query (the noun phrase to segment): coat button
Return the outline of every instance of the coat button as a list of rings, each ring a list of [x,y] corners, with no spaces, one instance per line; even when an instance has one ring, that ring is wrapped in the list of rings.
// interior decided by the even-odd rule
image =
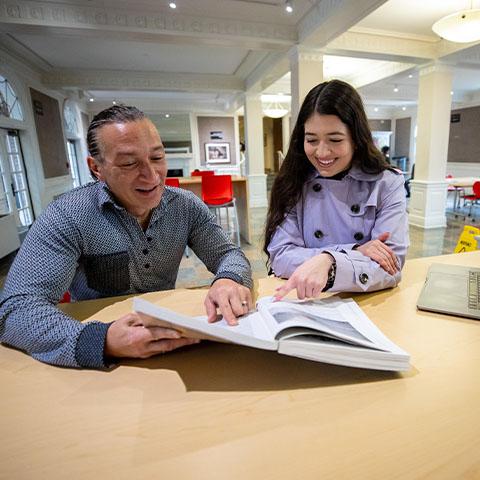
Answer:
[[[353,204],[351,207],[351,209],[352,213],[356,214],[360,212],[360,206],[357,204]]]
[[[151,237],[147,237],[147,241],[150,242],[154,239]]]
[[[313,189],[316,193],[317,192],[321,191],[322,187],[322,185],[317,183],[313,185]]]
[[[354,239],[358,241],[359,241],[363,240],[364,236],[362,232],[356,232],[354,235]]]
[[[150,264],[148,263],[147,263],[143,266],[147,269],[150,268]]]
[[[359,275],[359,279],[362,284],[366,284],[367,283],[369,279],[368,274],[364,273],[363,273]]]
[[[321,239],[324,235],[324,234],[321,230],[317,230],[314,233],[314,235],[317,239]]]
[[[144,255],[147,255],[149,252],[149,250],[145,248],[146,249],[142,249],[144,250],[142,251]]]

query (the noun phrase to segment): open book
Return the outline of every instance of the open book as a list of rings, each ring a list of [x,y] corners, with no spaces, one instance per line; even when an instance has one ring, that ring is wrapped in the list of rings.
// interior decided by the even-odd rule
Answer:
[[[207,317],[188,317],[139,298],[134,299],[133,307],[135,311],[155,317],[153,326],[163,326],[176,329],[186,337],[205,339],[276,351],[283,354],[310,360],[347,366],[381,370],[404,371],[409,369],[409,355],[386,337],[368,318],[353,299],[342,299],[334,297],[312,301],[285,300],[274,302],[272,297],[263,297],[257,301],[257,310],[239,318],[239,325],[230,327],[223,318],[216,323],[207,323]]]

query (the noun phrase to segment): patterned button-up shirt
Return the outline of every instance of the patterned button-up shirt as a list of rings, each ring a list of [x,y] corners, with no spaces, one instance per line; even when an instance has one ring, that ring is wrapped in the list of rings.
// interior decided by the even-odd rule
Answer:
[[[403,175],[387,170],[379,174],[368,174],[353,166],[341,180],[321,177],[315,171],[305,183],[301,198],[294,209],[286,215],[285,219],[275,232],[268,247],[273,271],[277,276],[289,278],[296,268],[308,259],[323,252],[328,252],[336,259],[336,275],[333,287],[328,291],[371,291],[396,286],[401,278],[401,270],[392,276],[381,268],[379,264],[354,249],[355,246],[376,238],[382,233],[389,232],[391,237],[385,242],[397,256],[400,268],[404,265],[409,242],[406,204]]]
[[[180,262],[187,244],[215,275],[214,279],[227,278],[251,288],[251,273],[249,264],[242,251],[232,244],[203,202],[192,193],[178,188],[166,187],[159,206],[154,209],[147,229],[143,231],[137,220],[116,203],[104,182],[95,182],[66,193],[49,205],[31,228],[9,272],[0,303],[0,341],[21,349],[44,362],[63,366],[105,368],[103,352],[108,325],[98,322],[81,323],[62,313],[55,306],[65,291],[69,291],[74,300],[79,300],[168,289],[174,288]]]

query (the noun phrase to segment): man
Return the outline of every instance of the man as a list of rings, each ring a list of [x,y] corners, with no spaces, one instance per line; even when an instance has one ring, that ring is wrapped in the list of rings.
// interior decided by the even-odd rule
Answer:
[[[96,115],[88,129],[89,168],[98,181],[68,192],[49,205],[30,230],[10,270],[0,302],[0,341],[25,351],[42,362],[71,367],[105,368],[113,359],[121,357],[147,357],[197,342],[180,336],[177,331],[158,327],[144,328],[142,315],[131,313],[110,324],[96,322],[80,323],[62,313],[55,305],[67,289],[75,300],[136,293],[174,288],[180,262],[186,246],[190,247],[216,276],[205,300],[206,311],[210,321],[216,320],[217,308],[230,324],[236,324],[236,318],[251,309],[251,274],[249,264],[241,250],[233,245],[204,204],[191,192],[164,186],[167,166],[163,144],[155,127],[136,107],[114,106]]]

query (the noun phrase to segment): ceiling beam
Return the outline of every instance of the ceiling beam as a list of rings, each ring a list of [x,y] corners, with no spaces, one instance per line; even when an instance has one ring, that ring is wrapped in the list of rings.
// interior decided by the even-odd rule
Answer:
[[[322,49],[330,41],[347,30],[384,3],[387,0],[357,0],[353,2],[349,0],[321,0],[314,5],[304,16],[297,25],[298,35],[297,46],[312,49]],[[280,53],[270,54],[255,70],[246,80],[246,87],[249,92],[258,92],[264,90],[290,70],[290,65],[288,57],[289,48]]]
[[[359,88],[391,77],[409,70],[416,66],[414,64],[406,63],[388,62],[390,63],[385,63],[374,69],[363,70],[354,75],[349,78],[345,78],[345,80],[352,84],[355,88]]]
[[[393,36],[374,33],[367,33],[353,29],[344,33],[328,43],[325,50],[327,54],[350,56],[380,60],[422,64],[437,57],[437,47],[436,43]]]
[[[383,4],[388,0],[322,0],[314,5],[298,24],[298,34],[299,42],[303,47],[312,48],[321,48],[334,39],[345,32]]]

